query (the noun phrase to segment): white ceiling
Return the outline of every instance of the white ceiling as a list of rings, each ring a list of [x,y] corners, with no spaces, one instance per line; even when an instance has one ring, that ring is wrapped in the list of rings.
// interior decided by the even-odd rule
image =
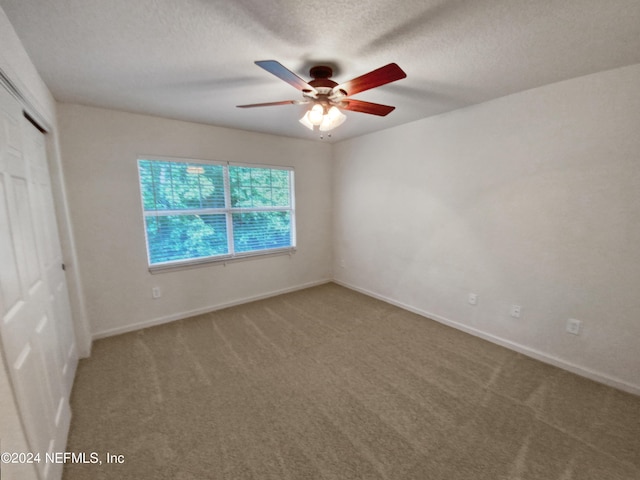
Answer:
[[[319,138],[297,122],[303,107],[292,105],[239,110],[235,105],[302,98],[299,91],[253,64],[254,60],[275,59],[307,80],[310,66],[327,62],[334,67],[334,79],[340,83],[393,61],[406,71],[408,78],[353,96],[358,99],[397,106],[387,118],[346,111],[347,121],[327,141],[337,141],[394,126],[553,82],[640,62],[640,0],[330,0],[311,2],[300,0],[0,0],[1,5],[48,87],[58,101],[85,104],[299,138]]]

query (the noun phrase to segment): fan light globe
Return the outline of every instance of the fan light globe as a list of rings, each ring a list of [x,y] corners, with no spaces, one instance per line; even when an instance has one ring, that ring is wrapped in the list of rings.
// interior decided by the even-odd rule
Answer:
[[[308,113],[308,118],[311,124],[315,126],[319,125],[323,122],[324,116],[324,110],[321,104],[315,104]]]
[[[314,129],[314,125],[310,122],[308,118],[309,114],[308,110],[299,121],[300,123],[309,129],[312,130]]]
[[[332,106],[324,117],[322,122],[319,128],[320,131],[328,131],[334,129],[340,125],[346,120],[346,116],[336,107]]]

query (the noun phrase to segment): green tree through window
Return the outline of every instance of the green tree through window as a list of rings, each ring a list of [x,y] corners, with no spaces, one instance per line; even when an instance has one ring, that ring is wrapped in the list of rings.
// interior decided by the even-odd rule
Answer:
[[[151,267],[231,258],[291,249],[295,247],[295,223],[293,199],[293,170],[286,168],[217,164],[213,163],[139,159],[138,165],[149,262]]]

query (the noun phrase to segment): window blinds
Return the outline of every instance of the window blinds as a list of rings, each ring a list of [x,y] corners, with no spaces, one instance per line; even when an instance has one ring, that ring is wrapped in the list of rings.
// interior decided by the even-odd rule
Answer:
[[[138,159],[138,165],[149,262],[150,266],[167,265],[220,260],[236,257],[290,250],[295,247],[295,228],[293,170],[289,168],[148,159]]]

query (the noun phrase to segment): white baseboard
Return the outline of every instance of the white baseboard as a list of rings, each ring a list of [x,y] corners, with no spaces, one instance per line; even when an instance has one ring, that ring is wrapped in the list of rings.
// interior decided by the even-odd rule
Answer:
[[[332,281],[331,279],[324,279],[278,290],[271,291],[266,293],[253,296],[236,299],[231,301],[196,309],[156,318],[120,327],[110,329],[99,332],[93,334],[92,339],[94,340],[126,333],[183,319],[247,303],[316,286],[328,283]]]
[[[640,386],[632,384],[612,376],[577,365],[555,356],[482,331],[449,319],[423,310],[366,289],[335,279],[332,281],[337,284],[393,305],[403,309],[465,332],[543,362],[568,371],[589,379],[635,395],[640,395]]]

